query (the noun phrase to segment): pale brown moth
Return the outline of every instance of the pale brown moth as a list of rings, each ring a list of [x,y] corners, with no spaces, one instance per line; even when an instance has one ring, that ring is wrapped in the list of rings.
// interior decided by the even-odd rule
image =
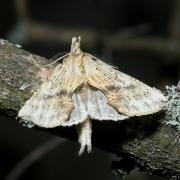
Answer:
[[[76,37],[72,38],[71,52],[64,56],[62,64],[57,65],[50,76],[47,81],[43,82],[39,89],[32,96],[20,110],[18,116],[23,119],[41,127],[48,128],[53,128],[57,126],[69,126],[76,125],[79,138],[79,142],[81,146],[79,153],[81,155],[87,145],[87,152],[91,152],[91,134],[92,130],[91,125],[91,120],[107,120],[120,121],[135,116],[141,116],[155,113],[161,110],[164,107],[165,97],[159,90],[152,88],[136,79],[115,69],[115,68],[107,64],[87,53],[83,53],[80,48],[80,38],[76,39]]]

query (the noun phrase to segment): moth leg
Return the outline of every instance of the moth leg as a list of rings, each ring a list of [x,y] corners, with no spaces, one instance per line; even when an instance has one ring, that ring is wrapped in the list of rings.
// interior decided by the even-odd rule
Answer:
[[[90,119],[86,119],[83,123],[78,124],[76,130],[77,128],[78,136],[78,142],[79,142],[81,146],[79,151],[79,155],[83,155],[82,154],[87,146],[87,152],[90,153],[92,148],[91,138],[92,130],[91,121]]]

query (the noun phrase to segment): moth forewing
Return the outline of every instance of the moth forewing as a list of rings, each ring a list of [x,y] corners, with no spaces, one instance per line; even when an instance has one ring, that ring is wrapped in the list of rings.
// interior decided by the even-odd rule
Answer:
[[[80,77],[80,73],[79,75],[76,66],[75,68],[73,63],[69,63],[74,60],[70,57],[61,65],[57,65],[50,76],[47,81],[42,84],[39,90],[35,93],[32,96],[25,104],[20,110],[18,114],[19,117],[32,122],[37,125],[41,127],[51,128],[54,127],[59,126],[64,123],[68,119],[73,108],[72,99],[72,95],[75,90],[82,85],[83,81]]]
[[[94,60],[90,57],[86,57],[87,61],[86,66],[88,77],[88,84],[98,89],[106,95],[109,104],[117,110],[118,112],[130,117],[134,116],[138,116],[151,114],[159,111],[164,107],[165,98],[163,94],[159,91],[155,89],[150,87],[136,79],[119,71],[99,60]],[[91,69],[88,68],[88,62],[90,66],[91,64]]]

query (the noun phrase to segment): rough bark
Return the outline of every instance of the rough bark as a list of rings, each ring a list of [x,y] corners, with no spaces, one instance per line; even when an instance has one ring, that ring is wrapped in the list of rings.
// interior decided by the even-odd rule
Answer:
[[[170,127],[161,122],[166,116],[165,111],[164,113],[143,117],[130,119],[119,123],[108,121],[107,122],[93,121],[93,133],[92,135],[93,145],[104,150],[111,152],[124,157],[132,162],[141,169],[151,173],[157,174],[170,179],[176,179],[180,178],[180,131],[174,127]],[[37,89],[41,83],[46,78],[53,68],[53,66],[44,67],[43,65],[49,63],[47,59],[33,54],[15,46],[1,39],[0,44],[0,111],[4,114],[16,118],[18,111],[25,101],[32,95],[33,91]],[[50,129],[46,129],[35,127],[36,129],[46,131],[55,135],[73,140],[77,140],[77,136],[74,127],[66,128],[61,127]]]

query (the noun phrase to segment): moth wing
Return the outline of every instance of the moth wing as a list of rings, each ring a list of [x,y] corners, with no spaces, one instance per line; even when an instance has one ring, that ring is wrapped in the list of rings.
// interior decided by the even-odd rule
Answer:
[[[41,127],[49,128],[58,126],[62,123],[68,119],[68,115],[71,111],[72,107],[72,103],[70,98],[62,96],[56,95],[55,95],[52,97],[46,97],[42,94],[38,92],[32,96],[25,104],[21,109],[19,112],[18,116],[23,119],[27,121],[33,122],[33,124],[35,124]]]
[[[79,75],[79,70],[77,66],[72,64],[74,63],[69,59],[68,61],[64,63],[57,66],[56,67],[53,71],[49,79],[41,85],[40,89],[32,95],[32,96],[25,104],[20,110],[18,116],[23,119],[27,121],[30,121],[37,125],[41,127],[46,127],[48,128],[58,126],[62,124],[66,121],[67,121],[69,117],[73,107],[72,102],[72,95],[75,90],[82,84],[82,81]]]
[[[87,119],[88,115],[85,105],[82,99],[81,95],[78,90],[77,92],[74,92],[72,96],[73,108],[73,109],[69,117],[68,121],[63,122],[62,126],[70,126],[75,125],[81,123]]]
[[[87,119],[88,115],[91,119],[102,120],[114,120],[114,121],[127,119],[128,117],[118,113],[114,108],[107,103],[107,99],[105,95],[101,92],[98,90],[90,88],[92,87],[87,86],[83,88],[82,88],[77,91],[73,93],[72,97],[73,105],[73,110],[70,115],[69,120],[64,122],[62,125],[63,126],[69,126],[77,124],[84,122]]]
[[[98,120],[111,120],[115,121],[127,119],[128,117],[124,115],[117,112],[113,107],[108,104],[107,98],[101,91],[90,88],[88,88],[88,105],[87,103],[88,114],[90,117],[90,118]]]
[[[85,69],[88,78],[88,84],[98,89],[103,92],[106,96],[109,104],[117,110],[118,112],[130,117],[133,116],[138,116],[150,114],[155,113],[161,110],[164,106],[165,98],[163,94],[158,90],[152,88],[136,79],[126,74],[119,71],[99,60],[93,60],[91,56],[87,55],[83,58],[85,58]]]

